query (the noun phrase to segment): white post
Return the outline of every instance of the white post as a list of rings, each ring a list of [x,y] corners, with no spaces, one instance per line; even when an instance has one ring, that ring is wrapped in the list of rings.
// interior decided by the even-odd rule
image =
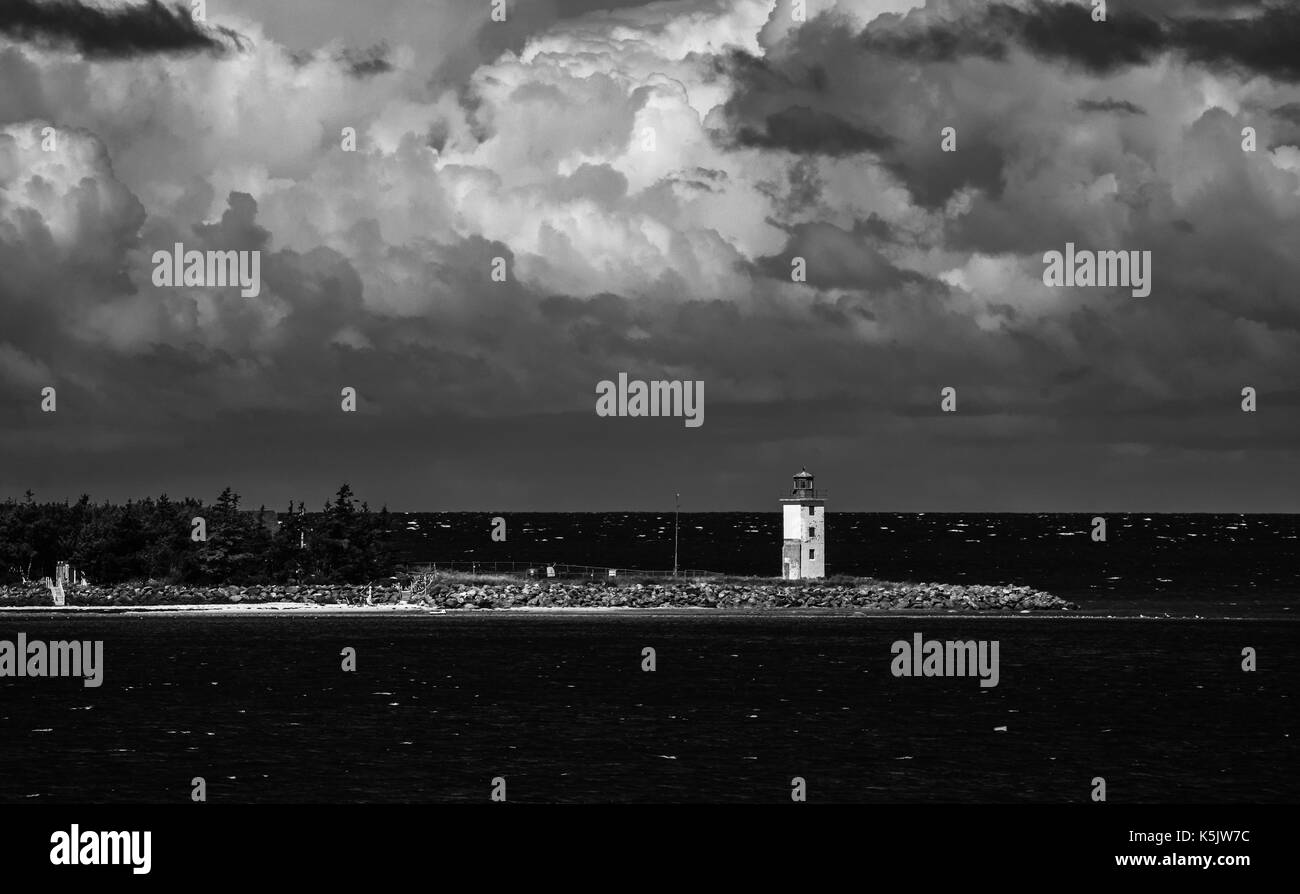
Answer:
[[[675,578],[678,574],[678,521],[680,506],[680,495],[678,492],[675,496],[675,511],[674,534],[674,567],[673,572]]]

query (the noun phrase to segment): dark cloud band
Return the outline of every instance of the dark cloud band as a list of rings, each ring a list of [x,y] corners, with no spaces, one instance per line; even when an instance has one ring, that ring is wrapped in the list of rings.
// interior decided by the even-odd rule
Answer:
[[[75,0],[40,2],[36,0],[6,0],[0,6],[0,33],[14,39],[52,47],[69,48],[90,57],[118,58],[152,54],[205,52],[219,54],[242,48],[245,42],[235,31],[223,27],[206,27],[193,21],[180,5],[170,8],[157,0],[149,0],[139,5],[105,9]]]
[[[1125,67],[1144,64],[1164,53],[1179,53],[1191,62],[1213,67],[1225,67],[1288,81],[1300,81],[1300,8],[1293,4],[1256,6],[1256,14],[1229,18],[1218,16],[1156,17],[1131,8],[1116,13],[1105,23],[1093,22],[1089,5],[1059,4],[1039,0],[1027,8],[995,3],[975,16],[916,25],[909,16],[890,29],[875,26],[860,33],[859,44],[864,50],[927,62],[947,62],[968,56],[1003,59],[1011,47],[1020,47],[1040,57],[1079,65],[1095,73],[1106,73]]]

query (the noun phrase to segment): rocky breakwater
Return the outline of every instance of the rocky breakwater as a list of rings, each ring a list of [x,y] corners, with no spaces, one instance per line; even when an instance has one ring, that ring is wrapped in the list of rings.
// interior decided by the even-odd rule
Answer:
[[[103,586],[66,585],[66,605],[88,607],[232,605],[286,602],[313,605],[365,605],[369,594],[374,603],[395,603],[403,600],[403,592],[396,584],[370,585],[325,584],[309,585],[247,585],[200,586],[147,582],[134,582]],[[0,606],[51,606],[51,593],[42,582],[0,586]]]
[[[67,604],[74,606],[234,605],[285,602],[319,605],[409,604],[448,609],[561,608],[704,608],[752,610],[809,608],[880,610],[1022,611],[1069,610],[1079,606],[1047,593],[1021,586],[896,583],[859,578],[850,582],[796,583],[765,579],[676,581],[645,583],[593,581],[485,581],[431,578],[414,583],[396,581],[373,585],[192,586],[156,583],[130,583],[111,586],[67,587]],[[0,606],[51,605],[49,590],[42,584],[0,586]]]
[[[576,608],[658,608],[777,609],[806,608],[889,610],[975,610],[1012,611],[1077,609],[1077,605],[1029,587],[894,583],[861,580],[850,584],[797,584],[773,582],[718,583],[702,581],[632,584],[619,585],[585,582],[553,582],[513,585],[442,584],[430,587],[426,597],[435,605],[445,608],[571,607]]]

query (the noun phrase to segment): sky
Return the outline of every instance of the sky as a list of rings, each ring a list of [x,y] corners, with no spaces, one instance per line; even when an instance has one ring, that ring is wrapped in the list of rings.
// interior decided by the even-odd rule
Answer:
[[[803,22],[790,0],[535,0],[506,3],[506,21],[492,21],[492,0],[210,0],[204,22],[166,2],[6,0],[0,25],[0,497],[115,500],[165,493],[211,500],[228,484],[250,505],[322,504],[344,480],[369,504],[397,510],[671,510],[677,492],[684,510],[776,510],[793,474],[808,467],[833,511],[1300,512],[1300,299],[1300,4],[1178,0],[1110,4],[1103,23],[1082,0],[808,0]],[[253,298],[216,285],[157,287],[152,256],[178,242],[198,251],[260,251],[261,291]],[[597,384],[619,376],[703,383],[704,419],[597,416]],[[1088,249],[1150,252],[1152,289],[1045,286],[1044,253]],[[343,412],[342,388],[356,389],[356,412]],[[1244,387],[1256,389],[1256,411],[1243,412]],[[56,411],[43,412],[43,388],[55,388]]]

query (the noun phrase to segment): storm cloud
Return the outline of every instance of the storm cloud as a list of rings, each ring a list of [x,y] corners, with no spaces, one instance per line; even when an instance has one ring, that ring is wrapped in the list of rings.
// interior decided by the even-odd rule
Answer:
[[[866,29],[858,39],[862,50],[933,63],[951,62],[968,55],[1003,60],[1012,47],[1020,47],[1044,59],[1064,61],[1097,73],[1108,73],[1120,68],[1148,64],[1162,54],[1175,53],[1194,63],[1293,80],[1300,78],[1300,54],[1295,50],[1300,33],[1300,10],[1290,3],[1166,4],[1160,14],[1150,14],[1151,7],[1113,9],[1104,23],[1093,20],[1090,4],[1034,0],[1026,6],[1003,3],[962,7],[956,16],[939,18],[926,11],[901,19],[895,26]],[[1204,14],[1212,8],[1218,15]]]
[[[1278,486],[1300,448],[1300,309],[1288,284],[1300,279],[1300,150],[1294,148],[1300,92],[1281,42],[1295,16],[1279,4],[1153,3],[1094,24],[1085,3],[840,0],[799,24],[784,0],[684,0],[655,4],[535,3],[507,23],[493,23],[480,0],[384,0],[373,13],[330,1],[325,24],[306,0],[230,1],[200,30],[170,6],[118,3],[101,10],[114,23],[143,14],[120,40],[86,36],[47,4],[0,29],[0,286],[0,492],[121,499],[162,491],[211,498],[229,482],[253,505],[324,496],[346,478],[373,503],[403,509],[656,509],[679,490],[691,508],[770,509],[772,490],[803,464],[837,493],[836,509],[1295,509],[1294,497]],[[595,383],[618,376],[705,381],[709,405],[702,428],[594,415]],[[1066,246],[1153,252],[1153,292],[1045,286],[1043,254]],[[261,251],[262,289],[255,299],[212,285],[155,288],[150,258],[178,243],[199,251]],[[1244,386],[1258,389],[1260,412],[1240,412]],[[58,388],[58,412],[40,411],[42,388]],[[940,411],[942,388],[958,390],[958,413]],[[357,389],[357,413],[340,412],[342,388]],[[1245,151],[1244,128],[1257,130],[1257,151]]]
[[[21,41],[74,50],[89,57],[127,57],[141,54],[206,52],[219,54],[239,49],[243,42],[238,33],[226,27],[209,28],[195,21],[181,4],[168,5],[158,0],[145,0],[127,5],[105,7],[78,0],[7,0],[0,8],[0,34]]]

